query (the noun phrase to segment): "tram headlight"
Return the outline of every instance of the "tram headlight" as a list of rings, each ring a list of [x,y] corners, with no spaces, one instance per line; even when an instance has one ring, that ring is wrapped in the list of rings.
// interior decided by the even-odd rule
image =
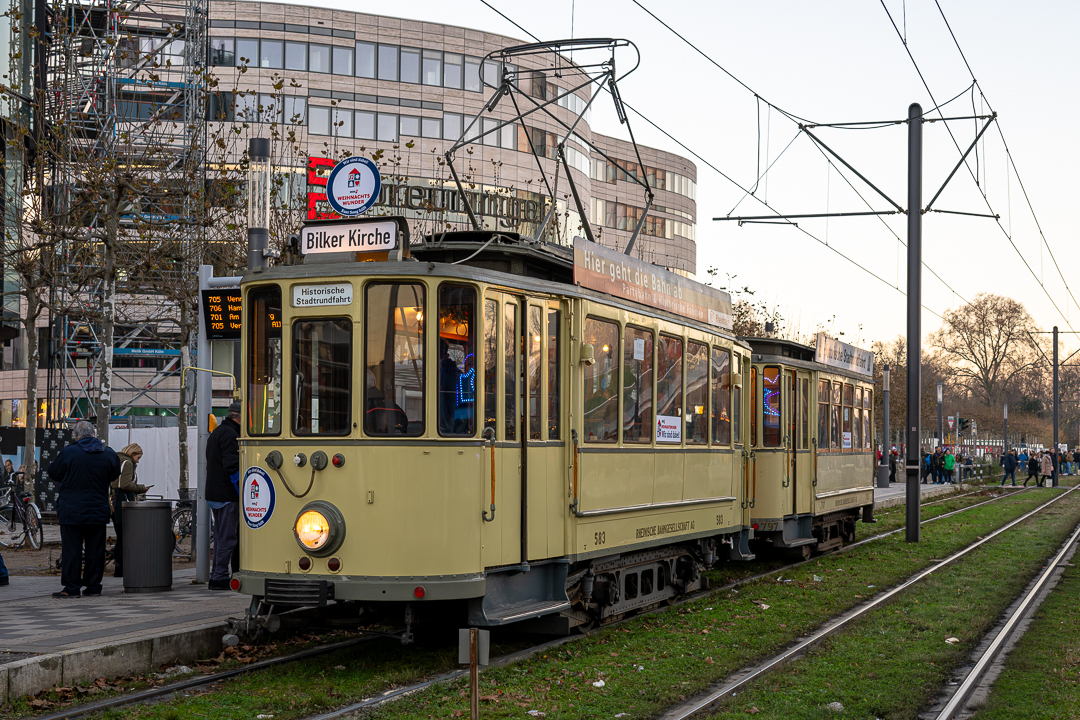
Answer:
[[[315,501],[305,506],[298,515],[294,524],[294,534],[299,545],[308,554],[321,557],[335,552],[341,545],[345,536],[345,523],[340,511],[332,505],[323,501]]]

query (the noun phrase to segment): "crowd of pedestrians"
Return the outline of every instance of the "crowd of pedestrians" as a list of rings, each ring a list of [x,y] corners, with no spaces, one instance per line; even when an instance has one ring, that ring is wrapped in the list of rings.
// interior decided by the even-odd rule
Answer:
[[[944,448],[939,446],[936,450],[924,454],[922,466],[922,483],[945,484],[954,484],[970,477],[974,470],[974,456],[958,451],[954,453],[951,448]]]
[[[1016,471],[1028,473],[1022,485],[1026,487],[1029,482],[1034,481],[1036,487],[1044,487],[1047,480],[1059,471],[1062,476],[1076,475],[1080,469],[1080,448],[1056,453],[1050,449],[1038,451],[1034,450],[1029,453],[1025,448],[1011,450],[1003,455],[1000,461],[1004,473],[1001,485],[1005,485],[1010,479],[1012,486],[1016,486]]]

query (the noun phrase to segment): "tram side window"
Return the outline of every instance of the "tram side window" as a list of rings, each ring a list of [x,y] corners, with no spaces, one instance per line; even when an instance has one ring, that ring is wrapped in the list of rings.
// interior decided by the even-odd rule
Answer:
[[[709,386],[708,380],[709,366],[709,349],[707,345],[688,341],[687,348],[686,390],[687,400],[686,416],[687,420],[686,439],[689,444],[707,444],[709,432],[707,421]]]
[[[829,381],[819,381],[818,386],[818,420],[817,449],[829,449],[829,427],[831,387]]]
[[[757,434],[758,404],[758,392],[757,371],[757,367],[751,367],[751,406],[750,429],[750,444],[756,447],[758,443]]]
[[[842,406],[841,402],[842,392],[842,383],[833,383],[832,387],[830,448],[834,450],[841,450],[841,420]]]
[[[863,398],[863,449],[869,449],[872,447],[871,429],[871,408],[873,407],[872,398],[873,391],[870,389],[864,389]],[[886,438],[885,443],[889,442]]]
[[[505,376],[504,386],[505,422],[505,440],[516,440],[517,414],[517,385],[518,381],[517,364],[517,352],[518,344],[516,334],[516,326],[517,306],[509,302],[504,308],[504,320],[503,345]]]
[[[712,376],[712,387],[714,393],[712,415],[712,440],[714,444],[725,445],[730,445],[732,440],[730,364],[730,355],[727,351],[713,347],[711,368]]]
[[[805,378],[799,378],[800,388],[800,432],[801,442],[799,446],[802,450],[810,447],[809,442],[809,415],[810,411],[809,400],[809,380]]]
[[[424,431],[425,366],[424,327],[425,287],[420,284],[392,283],[372,283],[366,287],[365,348],[364,432],[370,435],[421,435]]]
[[[346,435],[350,429],[352,333],[352,323],[347,319],[297,320],[293,325],[293,410],[294,432],[299,435]]]
[[[682,366],[683,344],[681,339],[661,335],[659,342],[657,394],[658,415],[671,418],[681,430],[684,424],[683,403],[683,370]]]
[[[585,442],[616,442],[618,438],[618,407],[617,384],[618,364],[616,352],[618,345],[618,325],[589,317],[584,323],[583,342],[592,345],[595,362],[591,365],[583,365],[583,413]]]
[[[559,311],[554,309],[547,309],[547,316],[547,353],[548,361],[547,365],[548,381],[548,439],[557,440],[561,438],[560,427],[560,403],[561,391],[559,380]]]
[[[484,307],[484,410],[485,428],[495,429],[496,425],[497,399],[497,361],[498,355],[497,328],[498,302],[490,299],[485,301]]]
[[[780,420],[782,375],[779,367],[764,367],[762,373],[763,440],[763,445],[767,447],[776,447],[781,445],[781,424]]]
[[[624,339],[623,352],[623,441],[633,443],[651,443],[653,438],[653,337],[651,332],[643,329],[627,326]]]
[[[528,347],[528,368],[529,438],[533,440],[541,439],[541,323],[541,308],[530,306],[528,310],[528,335],[527,339]]]
[[[862,402],[862,397],[863,389],[857,387],[854,391],[854,403],[853,438],[852,445],[853,449],[861,449],[862,445],[862,419],[863,415]]]
[[[278,286],[254,289],[248,294],[249,316],[249,354],[247,409],[248,435],[277,435],[281,431],[282,383],[283,348],[282,343],[281,291]]]
[[[472,287],[449,284],[444,284],[439,287],[438,322],[439,369],[438,374],[438,420],[439,434],[445,436],[474,435],[476,428],[476,354],[475,291]]]
[[[842,420],[843,424],[842,447],[845,451],[853,449],[852,416],[853,412],[852,408],[853,402],[853,387],[849,383],[843,386],[843,399]]]
[[[732,437],[736,444],[743,444],[744,442],[741,432],[741,419],[742,415],[741,394],[741,386],[732,386],[731,414],[732,420]],[[733,369],[738,370],[740,363],[740,358],[736,356],[733,362]]]

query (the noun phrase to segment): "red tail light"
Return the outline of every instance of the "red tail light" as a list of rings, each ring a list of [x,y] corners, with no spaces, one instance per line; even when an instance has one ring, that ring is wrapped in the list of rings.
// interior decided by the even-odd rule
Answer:
[[[414,596],[418,599],[423,599],[426,594],[426,589],[422,586],[417,586],[414,590]]]
[[[239,578],[233,577],[230,582],[230,586],[231,590],[235,591],[239,591],[241,587],[241,582]]]
[[[301,557],[298,561],[298,567],[303,571],[308,571],[312,565],[312,560],[308,557]]]

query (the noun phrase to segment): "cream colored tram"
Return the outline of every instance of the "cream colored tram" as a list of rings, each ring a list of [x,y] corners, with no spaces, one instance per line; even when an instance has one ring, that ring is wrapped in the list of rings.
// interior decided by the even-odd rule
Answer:
[[[752,398],[750,432],[752,482],[749,498],[756,548],[764,543],[787,554],[803,555],[831,549],[853,540],[861,512],[864,520],[872,520],[875,455],[873,439],[873,378],[868,375],[819,363],[814,348],[784,340],[765,338],[746,338],[753,350],[749,387]]]
[[[745,434],[749,400],[740,387],[750,373],[750,347],[717,328],[572,285],[572,256],[565,250],[506,236],[477,254],[491,233],[449,235],[401,262],[336,262],[277,267],[248,274],[243,280],[244,323],[240,570],[232,586],[253,597],[252,616],[282,607],[352,601],[368,608],[404,610],[407,622],[430,605],[457,600],[472,624],[490,626],[537,618],[556,629],[617,617],[701,586],[700,571],[719,559],[750,559]],[[678,441],[656,441],[658,417],[679,419]]]

